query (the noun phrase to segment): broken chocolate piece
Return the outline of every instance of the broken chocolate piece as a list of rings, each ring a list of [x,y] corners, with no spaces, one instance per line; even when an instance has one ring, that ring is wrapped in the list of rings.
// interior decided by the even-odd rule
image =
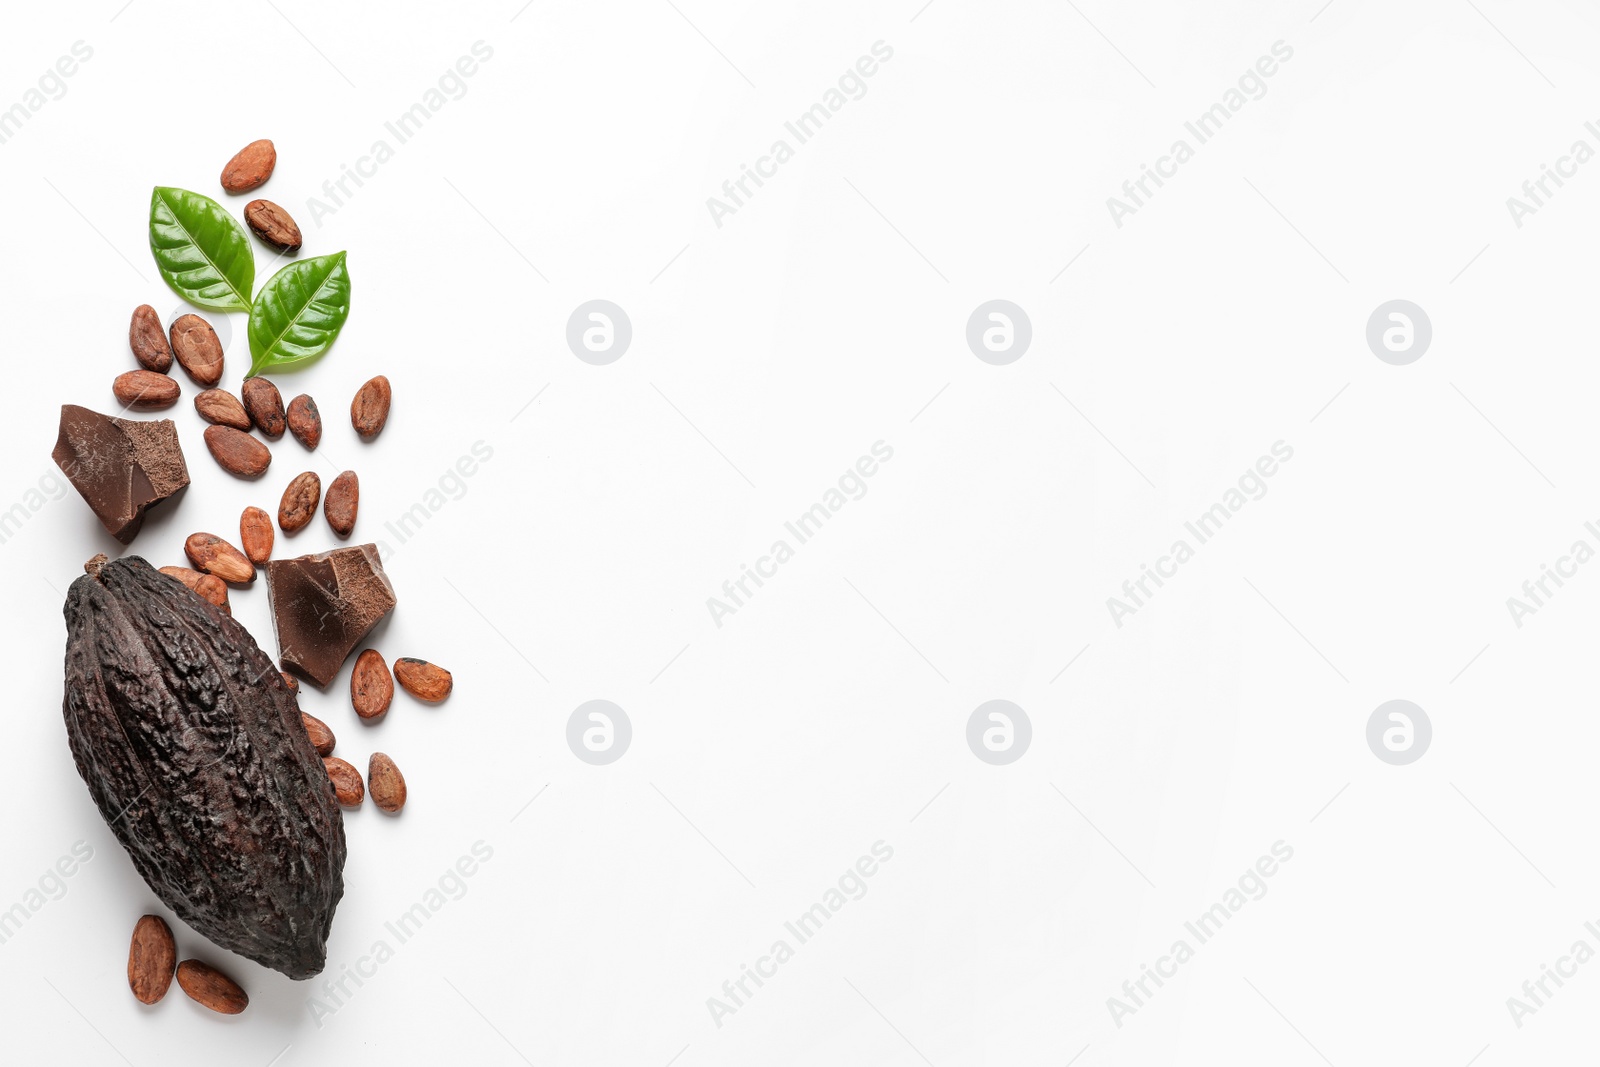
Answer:
[[[279,648],[281,665],[306,677],[322,688],[328,686],[337,676],[344,661],[376,623],[397,605],[393,589],[382,567],[376,546],[369,544],[289,559],[271,560],[265,565],[273,622]]]
[[[136,421],[107,416],[76,405],[63,405],[57,443],[52,456],[112,536],[125,545],[131,542],[140,530],[147,509],[184,489],[190,480],[173,421]]]

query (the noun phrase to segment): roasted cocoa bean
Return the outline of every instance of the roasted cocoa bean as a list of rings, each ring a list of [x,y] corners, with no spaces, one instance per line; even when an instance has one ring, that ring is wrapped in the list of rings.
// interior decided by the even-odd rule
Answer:
[[[274,530],[271,516],[259,507],[249,506],[242,511],[240,524],[241,542],[245,555],[252,563],[262,564],[270,560],[274,539]]]
[[[205,573],[189,568],[170,566],[160,568],[160,572],[178,580],[199,595],[225,611],[229,611],[227,584],[215,575]]]
[[[142,369],[125,372],[114,379],[112,389],[115,398],[128,409],[139,410],[154,410],[169,407],[178,400],[180,393],[179,383],[165,374]]]
[[[280,392],[274,384],[265,378],[253,377],[244,382],[241,390],[244,406],[255,426],[268,438],[275,440],[282,436],[285,428],[285,412]]]
[[[151,1005],[158,1002],[166,995],[174,976],[174,970],[177,962],[175,941],[169,925],[157,915],[144,915],[137,922],[131,939],[127,970],[129,985],[136,998],[144,1004]]]
[[[276,163],[275,146],[271,140],[261,139],[247,145],[228,161],[221,174],[220,181],[223,188],[230,193],[243,193],[258,187],[266,182],[272,174]]]
[[[320,478],[313,472],[304,472],[293,479],[283,493],[278,511],[278,522],[281,529],[287,533],[294,533],[305,527],[315,515],[321,496]]]
[[[251,427],[251,421],[243,405],[236,396],[222,389],[213,388],[203,391],[196,396],[194,402],[197,412],[209,423],[230,427],[242,431],[248,431]]]
[[[196,383],[206,387],[216,386],[222,377],[224,362],[224,353],[219,339],[210,324],[199,316],[191,313],[183,315],[174,321],[170,330],[171,347],[177,361]]]
[[[215,576],[228,582],[242,584],[252,582],[255,577],[255,568],[252,562],[238,549],[223,539],[208,533],[200,532],[190,535],[186,540],[184,546],[185,553],[196,569]]]
[[[374,752],[369,760],[368,781],[370,792],[376,806],[386,813],[398,813],[403,807],[407,798],[407,789],[405,779],[392,759],[386,753]]]
[[[453,688],[453,677],[449,671],[430,662],[415,658],[404,657],[395,660],[393,673],[400,686],[417,698],[427,702],[437,703],[449,696]]]
[[[243,215],[248,227],[260,240],[286,254],[297,252],[303,243],[300,229],[287,211],[275,203],[264,199],[257,199],[246,205]]]
[[[363,438],[372,438],[381,432],[386,423],[392,400],[392,389],[387,378],[381,375],[373,378],[362,386],[352,401],[351,416],[353,426]]]
[[[333,751],[336,744],[336,739],[332,731],[325,723],[311,715],[302,712],[302,722],[313,745],[319,756],[328,757]]]
[[[344,471],[329,486],[324,501],[324,512],[331,527],[340,537],[349,537],[356,523],[359,501],[359,481],[354,471]]]
[[[325,757],[323,761],[339,804],[344,807],[359,807],[364,799],[365,792],[361,774],[353,765],[337,757]]]
[[[248,996],[239,984],[220,971],[200,961],[191,959],[178,964],[176,974],[178,984],[189,997],[204,1007],[222,1014],[235,1015],[244,1011],[248,1004]]]
[[[322,423],[319,410],[315,402],[309,395],[301,394],[290,400],[287,410],[287,423],[289,430],[298,441],[308,449],[314,450],[319,446],[322,433]]]
[[[208,449],[220,465],[231,474],[246,478],[258,477],[267,470],[271,461],[271,454],[267,446],[249,434],[228,426],[214,425],[206,429],[203,436]]]
[[[159,317],[154,308],[148,305],[141,305],[134,310],[130,321],[129,338],[130,347],[140,366],[149,371],[165,373],[170,370],[173,360],[172,351]]]
[[[351,678],[351,699],[355,712],[364,720],[375,720],[381,718],[388,710],[392,701],[394,690],[393,679],[381,654],[376,649],[366,649],[359,654],[353,668]]]

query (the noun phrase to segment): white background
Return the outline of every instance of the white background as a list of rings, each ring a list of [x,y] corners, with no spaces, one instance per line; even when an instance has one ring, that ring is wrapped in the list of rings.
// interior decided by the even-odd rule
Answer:
[[[1516,227],[1505,202],[1600,119],[1600,16],[1581,4],[1451,0],[1183,4],[572,2],[368,5],[98,1],[15,9],[0,42],[0,109],[15,103],[79,40],[94,54],[0,151],[8,412],[0,504],[28,514],[0,547],[8,687],[0,909],[16,903],[80,839],[95,856],[0,949],[0,1018],[17,1062],[310,1064],[332,1062],[1045,1064],[1571,1062],[1590,1051],[1600,965],[1584,968],[1518,1028],[1505,1004],[1599,920],[1592,631],[1600,567],[1589,567],[1518,629],[1505,603],[1600,518],[1591,470],[1599,162]],[[234,538],[243,505],[269,508],[299,470],[361,473],[359,540],[385,540],[400,607],[371,643],[452,668],[456,694],[436,709],[399,694],[386,722],[367,729],[349,711],[347,677],[304,699],[359,767],[380,747],[406,771],[412,799],[401,817],[347,814],[350,855],[326,973],[351,966],[479,840],[494,857],[332,1016],[313,1018],[319,990],[219,951],[177,923],[180,951],[224,966],[249,989],[250,1010],[225,1020],[174,993],[147,1010],[125,988],[126,941],[138,914],[162,910],[101,821],[71,763],[60,718],[63,592],[90,554],[117,550],[72,490],[37,506],[61,402],[110,411],[134,305],[176,310],[145,245],[150,186],[177,185],[222,198],[215,176],[235,149],[265,135],[279,148],[267,195],[301,220],[307,256],[348,249],[354,310],[333,352],[279,386],[318,397],[328,426],[321,457],[284,438],[258,484],[231,479],[205,453],[190,380],[174,410],[194,483],[128,550],[168,565],[196,529]],[[1105,603],[1281,439],[1294,457],[1146,607],[1116,627]],[[881,439],[894,457],[740,612],[714,625],[705,602]],[[1294,58],[1121,229],[1104,204],[1281,39]],[[1144,1008],[1115,1025],[1106,1005],[1280,839],[1295,856]],[[881,39],[894,58],[719,229],[705,204]],[[738,1012],[714,1023],[707,1004],[880,839],[894,858]],[[366,184],[314,223],[310,203],[481,40],[494,55]],[[1394,697],[1426,708],[1435,738],[1421,761],[1393,768],[1366,747],[1367,716]],[[980,363],[963,337],[972,309],[997,297],[1027,309],[1034,342],[1011,366]],[[563,339],[572,309],[600,297],[627,309],[634,342],[611,366],[581,363]],[[980,763],[964,741],[972,709],[1000,697],[1027,709],[1033,745],[1009,767]],[[1435,335],[1422,360],[1394,368],[1366,348],[1367,316],[1396,297],[1425,308]],[[581,763],[564,740],[572,709],[600,697],[627,709],[633,746],[609,767]],[[404,545],[385,531],[480,440],[494,456]],[[389,428],[364,446],[343,414],[358,384],[380,372],[395,384]],[[265,588],[233,591],[234,613],[271,649]],[[242,316],[234,316],[224,387],[236,389],[249,363]],[[329,547],[321,519],[278,554]]]

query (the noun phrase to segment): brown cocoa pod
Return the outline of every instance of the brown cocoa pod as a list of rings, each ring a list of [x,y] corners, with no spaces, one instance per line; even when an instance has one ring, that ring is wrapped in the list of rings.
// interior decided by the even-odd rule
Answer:
[[[314,518],[321,495],[320,478],[313,472],[304,472],[293,479],[283,493],[278,511],[278,525],[287,533],[294,533],[305,527]]]
[[[370,792],[376,806],[386,813],[398,813],[404,806],[407,796],[407,789],[404,777],[392,759],[386,753],[374,752],[369,760],[368,780]]]
[[[196,569],[215,576],[229,582],[242,584],[252,582],[255,577],[255,568],[252,562],[238,549],[223,539],[209,533],[199,532],[188,536],[183,547],[186,554]]]
[[[253,423],[268,438],[275,440],[282,436],[285,428],[285,412],[280,392],[272,382],[259,376],[244,381],[241,391],[244,405]]]
[[[325,723],[311,715],[302,712],[302,722],[318,755],[324,757],[330,756],[336,746],[336,739],[332,731]]]
[[[373,378],[362,386],[352,401],[351,416],[353,426],[363,438],[372,438],[381,432],[386,423],[392,400],[392,389],[387,378],[381,375]]]
[[[240,524],[241,542],[245,555],[252,563],[262,564],[270,560],[274,539],[274,531],[271,516],[259,507],[249,506],[242,511]]]
[[[340,537],[349,537],[356,523],[359,501],[359,481],[354,471],[344,471],[330,485],[324,499],[324,512],[331,527]]]
[[[203,391],[195,397],[194,402],[197,411],[203,419],[212,424],[227,426],[242,431],[247,431],[252,427],[249,416],[241,402],[232,394],[222,389],[214,388]]]
[[[265,183],[273,173],[276,161],[275,145],[268,139],[259,139],[248,144],[229,160],[221,174],[220,183],[228,193],[242,193],[256,188]]]
[[[170,370],[173,360],[172,351],[159,317],[154,308],[148,305],[141,305],[133,311],[130,323],[129,336],[130,347],[138,363],[146,370],[164,374]]]
[[[177,579],[197,594],[225,611],[229,611],[227,585],[215,575],[205,573],[189,568],[168,566],[160,568],[161,573]]]
[[[345,807],[359,807],[364,799],[365,791],[361,774],[353,765],[337,757],[325,757],[323,761],[339,804]]]
[[[170,344],[176,360],[196,383],[208,387],[216,386],[223,374],[224,354],[220,341],[210,324],[199,316],[191,313],[183,315],[174,321],[170,330]]]
[[[353,668],[351,678],[351,699],[355,712],[364,720],[377,720],[387,712],[394,694],[394,683],[387,666],[381,654],[376,649],[366,649],[359,654]]]
[[[260,240],[286,254],[297,252],[303,243],[300,229],[287,211],[275,203],[264,199],[256,199],[245,206],[243,215],[248,227]]]
[[[453,677],[449,671],[430,662],[416,658],[402,657],[395,661],[393,671],[395,677],[401,687],[414,696],[426,702],[437,703],[449,696],[453,688]]]
[[[112,390],[115,397],[126,409],[141,410],[154,410],[169,407],[179,399],[180,387],[177,381],[164,374],[142,369],[125,372],[113,380]]]
[[[298,441],[308,449],[314,450],[319,446],[322,433],[322,424],[319,410],[315,402],[309,395],[301,394],[289,401],[286,418],[289,430]]]
[[[200,961],[191,959],[178,963],[176,973],[178,984],[189,997],[204,1007],[221,1014],[236,1015],[244,1011],[248,1004],[248,996],[236,982],[220,971]]]
[[[152,1005],[160,1001],[166,994],[172,981],[177,960],[175,940],[168,924],[160,916],[146,914],[137,921],[131,940],[127,969],[129,985],[136,998],[144,1004]]]
[[[267,446],[247,433],[228,426],[212,425],[206,429],[203,436],[208,449],[220,465],[231,474],[246,478],[258,477],[267,470],[271,461],[271,454]]]

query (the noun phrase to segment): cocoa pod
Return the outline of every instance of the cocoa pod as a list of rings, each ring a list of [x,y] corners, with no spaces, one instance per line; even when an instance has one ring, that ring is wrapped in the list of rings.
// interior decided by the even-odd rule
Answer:
[[[449,671],[430,662],[416,658],[402,657],[395,661],[393,671],[395,677],[401,687],[419,699],[433,703],[442,701],[449,696],[453,688],[453,677]]]
[[[282,436],[285,428],[285,412],[280,392],[272,382],[259,376],[244,381],[241,391],[244,405],[253,423],[268,438],[275,440]]]
[[[398,813],[406,803],[407,791],[405,779],[392,759],[386,753],[374,752],[369,760],[368,781],[371,795],[377,808],[388,813]]]
[[[372,438],[381,432],[386,423],[392,400],[392,389],[387,378],[381,375],[373,378],[362,386],[352,401],[351,416],[353,426],[363,438]]]
[[[232,394],[220,388],[213,388],[201,392],[194,399],[195,408],[202,418],[213,424],[226,426],[243,431],[248,431],[251,427],[250,419],[241,402]]]
[[[240,527],[242,547],[246,556],[252,563],[263,564],[270,559],[275,536],[271,516],[259,507],[250,506],[245,508],[241,515]]]
[[[160,568],[161,573],[177,579],[193,591],[226,612],[229,610],[227,585],[215,575],[205,573],[189,568],[168,566]]]
[[[159,317],[154,308],[148,305],[139,305],[132,314],[129,332],[130,347],[138,363],[146,370],[164,374],[170,370],[173,360],[172,351]]]
[[[164,374],[142,369],[125,372],[114,379],[112,389],[115,398],[128,409],[139,410],[154,410],[169,407],[178,400],[180,393],[179,382]]]
[[[220,341],[210,324],[199,316],[191,313],[181,316],[173,322],[170,331],[171,348],[177,361],[195,382],[203,386],[210,387],[217,385],[223,374],[224,354]]]
[[[353,668],[351,678],[351,699],[355,712],[364,720],[380,719],[387,711],[393,698],[394,684],[387,666],[381,654],[376,649],[366,649],[359,654]]]
[[[256,199],[245,206],[243,213],[244,219],[250,229],[260,240],[286,254],[297,252],[303,243],[300,229],[287,211],[275,203],[264,199]]]
[[[248,144],[232,157],[225,166],[220,177],[221,186],[229,193],[242,193],[258,187],[266,182],[272,174],[276,163],[275,145],[268,139],[259,139]]]
[[[144,1004],[153,1005],[165,996],[173,979],[177,958],[175,941],[169,925],[159,916],[147,914],[141,917],[136,924],[131,940],[127,969],[128,982],[135,997]]]
[[[304,472],[293,479],[283,493],[278,511],[278,525],[287,533],[297,532],[308,524],[315,514],[321,495],[320,478],[313,472]]]
[[[303,728],[294,697],[276,676],[274,665],[243,627],[136,556],[93,565],[69,590],[64,612],[68,631],[63,709],[72,756],[97,808],[155,895],[202,937],[297,980],[322,971],[333,913],[343,891],[342,873],[346,852],[343,824],[323,768]]]
[[[221,1014],[234,1015],[242,1013],[248,1005],[248,997],[244,990],[232,979],[220,971],[198,960],[188,959],[178,964],[176,974],[178,984],[189,997],[204,1007]]]
[[[361,774],[354,766],[342,759],[330,756],[323,759],[328,777],[332,784],[338,804],[344,807],[359,807],[364,799],[365,791]]]
[[[332,731],[325,723],[311,715],[302,712],[302,721],[308,735],[318,755],[325,757],[330,756],[335,747],[336,739]]]
[[[228,426],[212,425],[206,429],[203,436],[209,451],[223,469],[239,477],[250,478],[258,477],[268,469],[271,461],[271,454],[267,446],[249,434]]]
[[[359,501],[359,481],[354,471],[343,471],[330,485],[324,499],[324,513],[331,527],[340,537],[349,537],[356,523]]]
[[[322,423],[319,410],[315,402],[309,395],[301,394],[290,400],[287,410],[287,425],[294,437],[306,448],[314,451],[319,446],[322,433]]]
[[[228,582],[243,584],[253,581],[255,577],[255,568],[252,562],[238,549],[223,539],[209,533],[199,532],[188,536],[183,547],[186,554],[196,569],[220,578]]]

